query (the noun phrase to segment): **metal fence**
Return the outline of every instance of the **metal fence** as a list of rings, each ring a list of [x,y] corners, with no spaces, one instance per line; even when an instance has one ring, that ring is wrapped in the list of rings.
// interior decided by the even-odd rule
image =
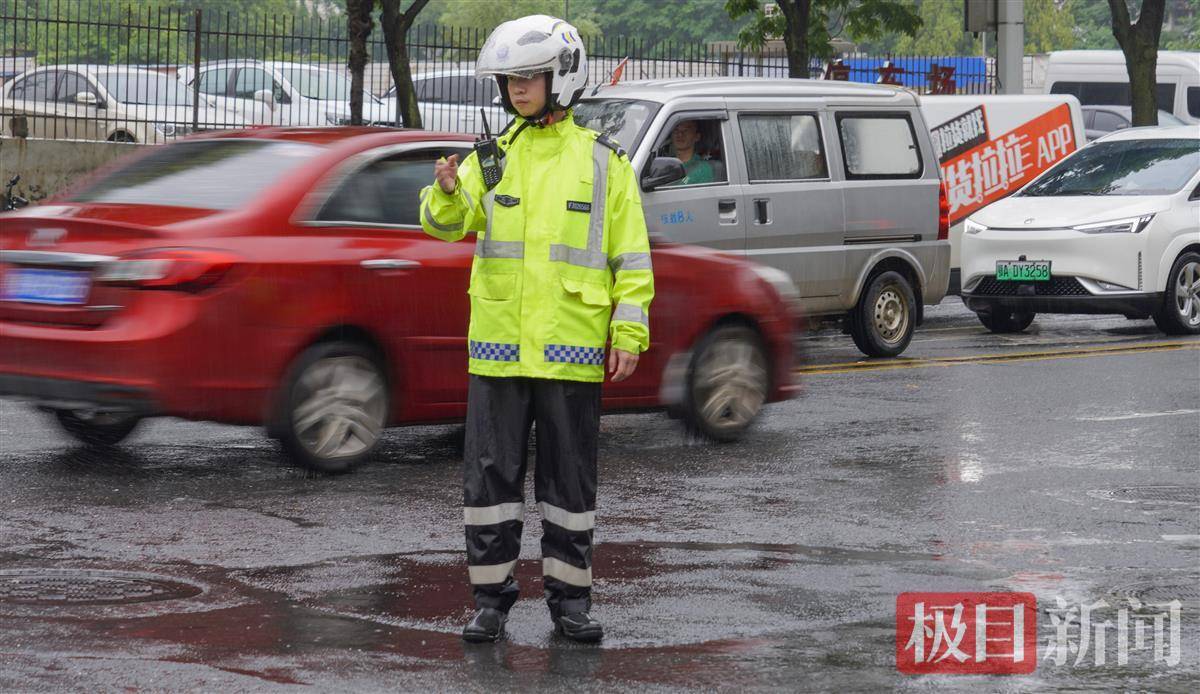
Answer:
[[[169,141],[192,131],[265,125],[326,126],[349,122],[351,83],[346,67],[350,48],[344,17],[262,16],[128,5],[117,3],[0,1],[0,134],[7,136],[156,143]],[[496,126],[506,121],[494,83],[472,77],[473,62],[488,32],[420,24],[408,32],[408,48],[423,125],[430,129],[479,133],[478,113],[482,107]],[[648,42],[635,37],[588,37],[591,84],[606,82],[623,60],[623,80],[709,76],[788,76],[787,59],[778,53],[747,53],[727,44]],[[810,77],[899,84],[924,93],[989,93],[995,90],[994,70],[985,59],[846,55],[831,64],[812,63]],[[376,26],[367,45],[369,60],[364,75],[363,119],[374,126],[400,124],[381,29]]]

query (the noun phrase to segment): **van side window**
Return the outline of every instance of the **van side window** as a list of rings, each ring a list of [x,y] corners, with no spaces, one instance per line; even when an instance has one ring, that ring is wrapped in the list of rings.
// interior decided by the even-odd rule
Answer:
[[[847,178],[915,178],[921,176],[922,164],[914,129],[909,116],[905,114],[838,114],[837,121]]]
[[[750,182],[814,179],[828,178],[828,171],[822,145],[820,130],[815,116],[808,114],[759,114],[739,116],[738,121],[745,152]]]
[[[1058,81],[1051,86],[1050,94],[1068,94],[1076,96],[1082,105],[1131,105],[1130,86],[1128,82],[1076,82]],[[1156,83],[1156,99],[1159,110],[1174,112],[1175,93],[1176,83]]]
[[[661,135],[654,149],[656,156],[676,157],[683,163],[686,177],[671,186],[697,185],[729,182],[725,162],[721,120],[713,118],[685,119],[677,122],[672,128]]]
[[[1193,117],[1200,118],[1200,87],[1188,87],[1186,95],[1187,101],[1187,112]]]

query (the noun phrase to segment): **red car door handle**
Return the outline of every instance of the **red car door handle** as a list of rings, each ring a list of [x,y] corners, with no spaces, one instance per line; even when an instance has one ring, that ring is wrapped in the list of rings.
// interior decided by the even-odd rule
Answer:
[[[412,260],[393,258],[382,258],[365,260],[360,263],[363,268],[373,270],[386,270],[409,269],[420,267],[420,262]]]

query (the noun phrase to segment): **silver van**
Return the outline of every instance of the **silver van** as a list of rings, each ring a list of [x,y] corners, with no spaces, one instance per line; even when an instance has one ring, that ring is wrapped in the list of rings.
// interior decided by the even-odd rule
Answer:
[[[946,294],[949,277],[948,211],[933,147],[915,95],[899,88],[808,80],[741,78],[694,78],[673,80],[637,81],[596,88],[575,107],[576,122],[605,133],[629,149],[631,161],[642,179],[643,203],[650,231],[674,240],[733,252],[788,273],[800,292],[800,307],[807,316],[846,316],[845,325],[859,348],[869,356],[895,356],[904,351],[923,315],[923,304],[936,305]]]

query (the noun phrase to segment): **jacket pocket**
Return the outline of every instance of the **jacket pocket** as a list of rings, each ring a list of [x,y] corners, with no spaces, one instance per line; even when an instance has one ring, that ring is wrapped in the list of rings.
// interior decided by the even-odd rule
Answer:
[[[476,272],[472,277],[467,293],[473,297],[496,301],[507,300],[514,297],[517,277],[516,273]]]
[[[603,347],[606,341],[611,309],[610,293],[606,282],[584,280],[568,277],[559,277],[562,293],[559,309],[555,314],[554,328],[551,343],[570,346],[591,347]]]
[[[565,293],[574,296],[582,303],[595,307],[609,307],[611,303],[610,293],[605,282],[583,280],[567,277],[560,277],[560,281]]]

